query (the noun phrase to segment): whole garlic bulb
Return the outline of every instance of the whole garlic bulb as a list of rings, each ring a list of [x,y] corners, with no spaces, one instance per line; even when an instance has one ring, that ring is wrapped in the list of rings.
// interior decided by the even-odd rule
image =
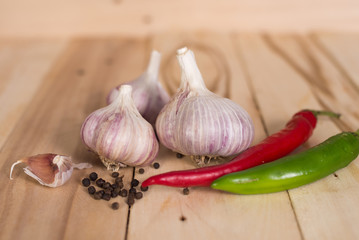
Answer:
[[[133,94],[132,92],[133,99],[138,110],[143,117],[154,126],[157,117],[159,113],[165,104],[169,101],[170,97],[164,89],[158,80],[158,75],[161,57],[160,53],[154,50],[152,51],[150,61],[146,71],[142,75],[136,79],[130,82],[124,83],[127,85],[131,85],[133,89]],[[112,103],[118,94],[118,89],[122,86],[120,85],[111,90],[107,98],[107,102],[108,104]]]
[[[141,166],[150,164],[158,154],[159,145],[153,128],[140,114],[135,105],[131,95],[132,91],[132,87],[128,85],[122,85],[116,98],[111,104],[90,114],[82,125],[81,133],[82,139],[88,148],[97,153],[105,166],[110,170],[117,171],[120,167],[131,166]]]
[[[221,97],[209,91],[206,87],[196,63],[193,52],[189,50],[185,47],[177,51],[177,58],[181,68],[182,73],[180,86],[175,95],[159,114],[156,123],[156,128],[159,139],[162,144],[173,151],[178,152],[184,155],[190,155],[199,165],[203,165],[207,161],[214,158],[231,156],[237,154],[250,146],[254,135],[254,129],[252,121],[247,112],[241,107],[229,99]]]

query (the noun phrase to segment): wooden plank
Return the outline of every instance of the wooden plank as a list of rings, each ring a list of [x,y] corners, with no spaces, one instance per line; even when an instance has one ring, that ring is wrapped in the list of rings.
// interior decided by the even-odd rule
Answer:
[[[359,45],[358,47],[359,33],[347,34],[327,34],[314,34],[313,38],[327,55],[339,69],[345,74],[347,78],[353,82],[353,87],[359,90],[359,72],[358,68],[359,60]]]
[[[321,108],[320,104],[317,100],[312,92],[315,88],[310,84],[288,63],[286,58],[276,52],[259,36],[247,35],[240,35],[237,39],[238,45],[248,69],[263,117],[269,132],[273,132],[277,130],[279,125],[283,125],[283,119],[288,119],[291,114],[300,109],[305,108]],[[289,191],[290,198],[294,208],[302,234],[305,239],[358,239],[359,231],[354,224],[348,224],[351,222],[357,222],[359,219],[359,212],[352,210],[357,208],[355,201],[357,200],[359,192],[358,177],[359,173],[358,168],[358,158],[352,164],[336,173],[314,183],[295,189]],[[313,135],[306,144],[306,148],[316,145],[328,137],[337,133],[340,131],[334,123],[330,120],[320,119],[317,127]]]
[[[145,193],[145,198],[137,202],[131,210],[128,239],[150,239],[154,238],[167,239],[236,239],[240,236],[247,237],[253,239],[278,239],[301,239],[300,233],[286,192],[269,195],[240,196],[223,193],[206,188],[191,188],[188,197],[182,194],[182,189],[159,186],[151,186],[149,191]],[[154,36],[152,46],[164,54],[163,59],[164,65],[161,72],[161,81],[175,81],[167,85],[173,93],[176,89],[180,77],[175,56],[176,50],[185,45],[194,51],[200,69],[206,83],[210,89],[218,94],[232,99],[247,109],[254,121],[256,132],[254,143],[258,142],[266,136],[260,119],[260,115],[253,99],[252,93],[237,57],[230,38],[213,34],[193,34],[189,35],[179,34],[164,34]],[[166,149],[162,148],[157,161],[161,164],[161,169],[146,168],[145,174],[141,175],[136,172],[135,177],[141,181],[152,175],[173,170],[195,168],[188,156],[182,159],[176,159],[175,154]]]
[[[310,84],[313,95],[322,106],[324,108],[328,110],[341,113],[341,121],[336,121],[343,130],[356,130],[359,125],[359,115],[355,102],[359,102],[359,88],[353,87],[353,83],[349,77],[338,68],[332,60],[328,58],[325,52],[323,52],[321,46],[318,46],[311,38],[303,36],[285,35],[272,35],[265,38],[270,47],[278,54],[287,60],[290,65]]]
[[[264,1],[256,0],[236,0],[218,1],[214,0],[198,1],[186,0],[178,1],[154,0],[150,2],[142,1],[133,1],[111,0],[106,1],[86,0],[73,1],[69,0],[56,1],[36,0],[15,0],[11,1],[0,0],[0,37],[68,37],[81,35],[90,36],[104,36],[114,34],[145,36],[153,33],[173,31],[196,31],[201,30],[228,33],[235,31],[251,31],[260,32],[264,31],[279,32],[306,32],[318,29],[328,29],[334,31],[359,31],[358,0],[349,0],[312,1],[308,0],[297,1],[277,0]]]
[[[0,103],[2,103],[0,110],[0,149],[22,115],[27,106],[41,84],[50,67],[57,58],[60,52],[64,49],[66,42],[64,41],[38,41],[25,40],[21,41],[0,41]]]
[[[81,179],[94,170],[103,178],[110,180],[109,172],[106,171],[96,156],[87,151],[82,143],[79,135],[82,122],[89,113],[105,105],[105,98],[110,88],[133,77],[140,75],[145,67],[145,61],[147,40],[119,39],[110,39],[88,40],[83,39],[72,41],[48,74],[39,90],[4,146],[0,158],[0,182],[5,185],[0,190],[0,239],[68,239],[125,238],[128,210],[123,198],[118,199],[122,208],[118,211],[113,211],[108,204],[112,202],[97,201],[88,196],[87,189],[80,185]],[[91,162],[95,168],[82,171],[74,171],[71,180],[62,187],[51,189],[40,185],[23,173],[19,166],[13,173],[14,181],[9,181],[9,172],[11,164],[19,158],[45,152],[53,152],[72,156],[75,162]],[[132,167],[119,171],[126,176],[124,181],[127,186],[132,178]]]

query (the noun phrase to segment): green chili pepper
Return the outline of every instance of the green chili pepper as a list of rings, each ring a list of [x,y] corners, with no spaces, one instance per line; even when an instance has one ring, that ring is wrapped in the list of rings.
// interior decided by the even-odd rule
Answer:
[[[294,188],[313,182],[329,175],[337,170],[345,167],[357,157],[359,153],[359,130],[356,132],[344,132],[331,137],[322,143],[301,153],[284,157],[272,162],[242,171],[229,174],[219,178],[214,181],[211,186],[212,188],[239,194],[256,194],[277,192]]]

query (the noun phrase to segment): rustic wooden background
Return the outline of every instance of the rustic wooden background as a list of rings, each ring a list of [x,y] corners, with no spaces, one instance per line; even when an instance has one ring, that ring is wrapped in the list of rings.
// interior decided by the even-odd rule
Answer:
[[[324,109],[342,113],[343,117],[338,122],[322,117],[313,135],[299,151],[314,146],[330,136],[345,130],[356,130],[359,125],[358,105],[359,91],[358,65],[359,61],[358,35],[319,34],[309,35],[278,35],[238,34],[228,35],[205,33],[179,34],[160,34],[145,38],[89,38],[62,40],[0,40],[0,104],[0,183],[0,239],[111,239],[237,239],[241,237],[252,239],[358,239],[359,233],[357,226],[359,215],[357,200],[359,196],[358,159],[347,167],[326,178],[303,187],[279,193],[247,196],[228,194],[206,188],[191,188],[189,196],[183,196],[180,189],[154,185],[131,209],[127,206],[124,199],[119,198],[120,210],[113,211],[109,202],[93,200],[80,183],[81,179],[94,170],[109,181],[110,176],[95,156],[87,152],[80,139],[79,133],[82,122],[89,113],[105,105],[105,97],[113,86],[139,76],[146,66],[151,49],[156,49],[163,53],[160,80],[171,94],[176,90],[180,76],[174,53],[177,48],[186,45],[193,50],[208,87],[219,95],[230,98],[247,109],[254,121],[256,132],[254,144],[282,127],[292,114],[303,108]],[[94,164],[94,169],[75,171],[70,182],[57,189],[43,187],[23,173],[21,168],[17,167],[14,172],[15,181],[9,180],[10,165],[19,158],[44,152],[53,152],[73,156],[75,162],[87,161]],[[158,171],[148,166],[144,175],[137,174],[137,169],[129,168],[121,170],[127,184],[135,177],[141,181],[154,174],[176,169],[186,169],[195,167],[188,158],[177,159],[173,153],[162,147],[157,160],[162,166]]]
[[[224,1],[212,0],[183,0],[179,1],[169,0],[57,0],[50,1],[46,0],[0,0],[0,37],[65,37],[77,35],[110,35],[114,34],[139,35],[172,31],[190,31],[199,30],[226,33],[236,31],[258,31],[284,32],[331,31],[359,31],[359,0],[304,0],[300,1],[292,0],[228,0]]]
[[[81,179],[94,170],[109,181],[111,177],[95,156],[87,152],[80,138],[80,126],[89,113],[105,105],[105,98],[112,87],[135,78],[144,71],[152,49],[156,49],[163,54],[159,79],[172,96],[179,84],[180,72],[175,56],[175,50],[186,45],[193,50],[206,84],[210,90],[243,106],[253,118],[256,130],[254,144],[281,128],[294,113],[304,108],[331,110],[343,114],[340,120],[321,118],[311,139],[296,151],[302,151],[341,131],[355,130],[359,129],[359,0],[302,1],[282,0],[175,1],[153,0],[70,0],[56,1],[34,0],[0,0],[0,184],[0,239],[242,239],[359,239],[359,207],[359,163],[357,159],[347,167],[319,181],[300,188],[273,194],[242,196],[223,193],[206,188],[191,188],[189,196],[184,196],[180,189],[154,185],[130,209],[123,198],[118,198],[120,209],[115,211],[110,208],[112,202],[94,201],[80,183]],[[52,189],[44,187],[23,173],[19,165],[13,173],[14,181],[9,180],[10,165],[19,158],[45,152],[53,152],[72,156],[75,162],[91,162],[95,168],[73,172],[71,180],[61,188]],[[137,168],[121,169],[127,185],[134,177],[142,181],[151,175],[172,170],[195,168],[189,158],[177,159],[174,153],[162,147],[157,160],[162,165],[158,171],[148,166],[144,175],[138,174]]]

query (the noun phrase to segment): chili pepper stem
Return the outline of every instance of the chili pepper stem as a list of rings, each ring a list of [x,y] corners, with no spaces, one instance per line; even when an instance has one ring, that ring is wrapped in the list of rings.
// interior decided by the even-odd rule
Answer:
[[[307,111],[309,111],[313,113],[316,117],[320,115],[327,116],[335,118],[340,118],[341,114],[332,112],[330,111],[324,111],[312,110],[308,109]]]

